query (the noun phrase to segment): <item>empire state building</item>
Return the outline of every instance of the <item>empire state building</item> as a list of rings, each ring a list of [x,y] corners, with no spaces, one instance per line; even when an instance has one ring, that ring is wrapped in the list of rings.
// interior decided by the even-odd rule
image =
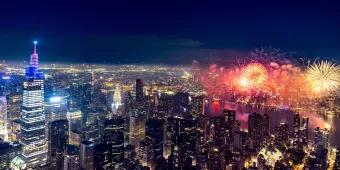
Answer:
[[[30,62],[25,71],[25,80],[23,84],[23,100],[21,118],[21,134],[20,141],[23,145],[22,158],[26,164],[28,169],[37,167],[46,163],[47,156],[47,152],[45,130],[44,100],[44,74],[39,69],[38,56],[36,46],[38,42],[34,42],[34,51],[30,58]]]

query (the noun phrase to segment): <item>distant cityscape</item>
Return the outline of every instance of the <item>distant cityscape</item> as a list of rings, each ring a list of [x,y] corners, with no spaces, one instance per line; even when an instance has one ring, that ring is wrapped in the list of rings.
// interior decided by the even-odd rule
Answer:
[[[0,169],[22,170],[29,169],[54,170],[104,170],[108,169],[127,170],[237,170],[250,169],[301,170],[305,169],[316,170],[340,170],[340,150],[339,137],[334,137],[336,128],[340,122],[338,115],[340,111],[339,98],[337,84],[321,87],[312,85],[320,94],[305,96],[300,84],[297,89],[290,87],[281,87],[270,91],[272,84],[265,88],[259,88],[269,76],[268,69],[257,63],[244,66],[244,70],[240,77],[239,87],[233,86],[233,75],[239,72],[228,72],[225,68],[214,65],[204,68],[196,61],[187,66],[147,65],[106,65],[84,64],[45,64],[41,65],[37,47],[37,42],[34,42],[33,51],[26,65],[22,64],[2,62],[0,66]],[[270,62],[273,68],[279,67]],[[253,89],[260,89],[254,94]],[[284,65],[290,69],[294,66]]]

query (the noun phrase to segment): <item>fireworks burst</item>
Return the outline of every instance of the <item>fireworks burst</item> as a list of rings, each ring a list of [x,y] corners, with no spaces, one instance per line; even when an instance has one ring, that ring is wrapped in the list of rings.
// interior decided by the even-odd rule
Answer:
[[[307,78],[310,83],[312,88],[316,93],[323,94],[326,92],[328,93],[336,91],[339,87],[340,81],[340,67],[333,63],[328,61],[320,61],[322,62],[317,62],[309,66],[306,72],[306,74]]]
[[[244,68],[239,80],[239,85],[242,87],[246,88],[250,87],[250,88],[254,87],[258,87],[260,86],[266,81],[267,77],[268,77],[266,68],[261,64],[257,63],[251,63],[244,67]]]
[[[263,49],[259,49],[252,53],[245,59],[239,60],[229,67],[224,67],[220,70],[216,64],[210,66],[207,70],[202,73],[200,81],[209,96],[213,96],[234,104],[238,107],[248,106],[252,109],[257,108],[266,108],[289,109],[299,111],[301,114],[309,117],[311,122],[311,126],[326,127],[330,127],[323,118],[314,113],[324,111],[319,107],[327,100],[320,100],[318,99],[329,97],[336,97],[332,95],[339,90],[340,84],[340,67],[334,63],[327,61],[317,62],[306,67],[306,63],[296,59],[298,57],[290,57],[279,50],[272,51]],[[334,105],[334,102],[329,102],[329,105]]]
[[[340,82],[340,67],[333,63],[326,61],[315,63],[306,68],[298,61],[294,59],[295,57],[285,57],[285,53],[277,52],[268,52],[265,50],[258,50],[249,55],[249,59],[241,60],[237,60],[237,64],[221,69],[215,64],[210,66],[208,70],[202,73],[201,83],[206,90],[207,94],[213,96],[218,96],[232,102],[248,103],[253,104],[260,104],[266,106],[277,106],[281,108],[299,108],[303,106],[307,108],[317,107],[315,100],[321,97],[326,97],[332,95],[339,90]]]

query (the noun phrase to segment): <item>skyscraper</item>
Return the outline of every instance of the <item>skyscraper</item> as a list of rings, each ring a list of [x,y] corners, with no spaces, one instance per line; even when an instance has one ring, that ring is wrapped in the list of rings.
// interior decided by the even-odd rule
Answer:
[[[308,134],[309,122],[309,118],[307,117],[303,117],[301,120],[300,114],[296,113],[294,116],[293,125],[293,137],[294,143],[293,143],[295,148],[301,147],[303,145],[307,145],[308,141]]]
[[[69,144],[73,144],[78,145],[80,142],[79,136],[80,130],[82,126],[82,112],[78,109],[70,109],[67,113],[67,117],[69,125]]]
[[[94,146],[94,168],[97,170],[102,170],[109,169],[111,167],[110,152],[109,148],[110,146],[104,143],[100,144],[98,144]]]
[[[153,118],[149,119],[148,119],[145,126],[145,138],[151,141],[152,154],[151,155],[151,160],[155,163],[160,160],[163,156],[163,151],[164,137],[164,121],[159,119]]]
[[[208,135],[208,142],[214,143],[212,144],[215,146],[217,146],[223,148],[223,151],[229,144],[229,131],[228,126],[227,119],[225,115],[221,115],[219,116],[210,118],[209,120]]]
[[[8,139],[8,131],[7,126],[8,126],[7,122],[8,124],[7,113],[7,101],[5,96],[0,96],[0,138],[5,141],[9,140]]]
[[[178,92],[180,93],[176,93],[174,96],[173,112],[176,113],[186,113],[190,111],[189,104],[190,106],[190,97],[188,93]]]
[[[289,136],[289,125],[285,123],[280,123],[280,124],[276,126],[276,130],[275,139],[276,143],[282,146],[286,144],[288,142]]]
[[[118,109],[121,107],[122,103],[121,95],[121,91],[119,85],[116,85],[116,86],[113,97],[111,106],[111,110],[113,114],[114,115],[118,115],[119,113]]]
[[[21,118],[21,136],[20,141],[23,145],[23,150],[22,155],[23,159],[27,164],[27,168],[33,168],[46,163],[47,156],[47,152],[45,130],[44,100],[44,74],[39,70],[38,55],[36,50],[36,46],[37,42],[35,40],[34,45],[34,51],[30,59],[30,64],[26,67],[25,76],[25,80],[23,84],[23,100]]]
[[[80,168],[83,170],[93,170],[94,168],[94,143],[90,141],[82,141],[82,142],[80,146]]]
[[[249,114],[248,123],[248,127],[249,137],[251,140],[252,145],[255,150],[256,148],[256,150],[260,148],[263,141],[263,130],[264,132],[263,125],[263,118],[260,114],[254,113],[250,115]]]
[[[330,131],[327,129],[321,129],[320,127],[316,127],[314,131],[315,133],[314,140],[314,144],[319,147],[321,147],[328,148],[329,144],[329,135]]]
[[[170,156],[172,160],[169,160],[174,169],[183,169],[186,162],[189,166],[193,164],[193,162],[196,162],[196,155],[197,151],[198,150],[194,149],[197,144],[197,134],[196,123],[197,123],[195,119],[189,119],[191,118],[184,119],[180,117],[176,116],[172,117],[167,118],[167,142],[166,140],[167,145],[170,145],[171,151],[171,156]]]
[[[138,158],[143,166],[147,166],[150,167],[154,166],[153,159],[153,154],[152,141],[148,138],[146,138],[140,142],[138,152]]]
[[[57,169],[59,169],[63,167],[63,161],[62,156],[64,152],[65,147],[68,142],[68,122],[65,118],[64,120],[57,120],[50,123],[49,122],[48,142],[48,161],[53,163]]]
[[[45,106],[45,112],[47,117],[47,122],[51,122],[55,120],[64,119],[66,119],[67,111],[67,102],[66,97],[58,96],[52,96],[46,101]]]
[[[303,117],[302,121],[301,122],[300,133],[301,137],[300,137],[301,139],[299,140],[303,143],[302,144],[306,145],[308,142],[308,132],[309,122],[309,118],[307,117]]]
[[[203,105],[203,100],[204,100],[203,96],[195,96],[197,97],[192,97],[191,104],[191,113],[194,115],[198,115],[202,114],[203,110],[202,111]]]
[[[297,112],[294,116],[293,125],[293,134],[294,144],[295,146],[298,141],[300,136],[300,116]]]
[[[224,110],[223,112],[224,116],[226,116],[227,121],[227,125],[226,129],[228,132],[226,137],[226,141],[230,148],[231,151],[231,146],[233,145],[231,145],[233,138],[233,136],[234,132],[239,131],[239,122],[240,121],[236,120],[236,111],[234,110]]]
[[[138,102],[142,102],[144,97],[143,89],[144,87],[144,81],[141,79],[136,79],[136,101]]]
[[[270,118],[268,114],[264,114],[263,117],[263,133],[264,137],[266,137],[270,136]]]
[[[192,68],[193,80],[195,82],[199,82],[200,80],[200,75],[201,77],[200,72],[200,66],[198,61],[197,60],[193,60],[192,64]]]
[[[109,147],[110,159],[109,157],[111,164],[111,168],[115,169],[119,169],[123,167],[124,155],[124,132],[125,122],[123,118],[119,117],[113,117],[113,118],[105,122],[104,137],[104,143],[108,145]]]
[[[79,147],[78,147],[74,145],[67,145],[64,152],[64,166],[63,170],[78,170],[80,168],[79,155]]]
[[[208,123],[207,132],[207,148],[208,146],[207,153],[207,163],[208,169],[217,169],[225,166],[229,158],[227,154],[225,153],[229,152],[231,138],[230,137],[230,131],[228,127],[228,116],[223,114],[218,116],[210,117],[207,123]],[[224,156],[221,155],[226,155]]]
[[[131,113],[129,120],[129,140],[130,144],[135,145],[133,146],[137,147],[139,146],[139,142],[144,139],[145,135],[144,136],[145,128],[145,121],[146,121],[144,117],[140,115],[133,114],[133,116]]]
[[[119,85],[117,85],[115,89],[114,97],[114,101],[115,105],[114,103],[116,109],[118,109],[118,107],[122,105],[121,92]]]
[[[236,131],[233,136],[233,150],[235,153],[239,153],[243,152],[246,147],[247,133],[242,131]]]

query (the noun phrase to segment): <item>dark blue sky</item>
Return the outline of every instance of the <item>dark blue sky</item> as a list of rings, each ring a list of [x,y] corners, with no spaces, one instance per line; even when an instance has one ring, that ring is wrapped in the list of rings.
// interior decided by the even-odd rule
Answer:
[[[106,1],[60,1],[50,2],[38,1],[5,1],[0,4],[0,57],[4,59],[19,60],[26,60],[30,53],[32,40],[36,39],[40,42],[39,49],[40,57],[42,61],[117,63],[190,63],[192,59],[223,58],[228,59],[254,48],[265,46],[270,46],[301,55],[315,57],[340,58],[340,4],[331,1],[322,3],[286,1],[237,1],[226,2],[220,1],[161,1],[157,2],[147,1],[128,1],[124,2]]]

